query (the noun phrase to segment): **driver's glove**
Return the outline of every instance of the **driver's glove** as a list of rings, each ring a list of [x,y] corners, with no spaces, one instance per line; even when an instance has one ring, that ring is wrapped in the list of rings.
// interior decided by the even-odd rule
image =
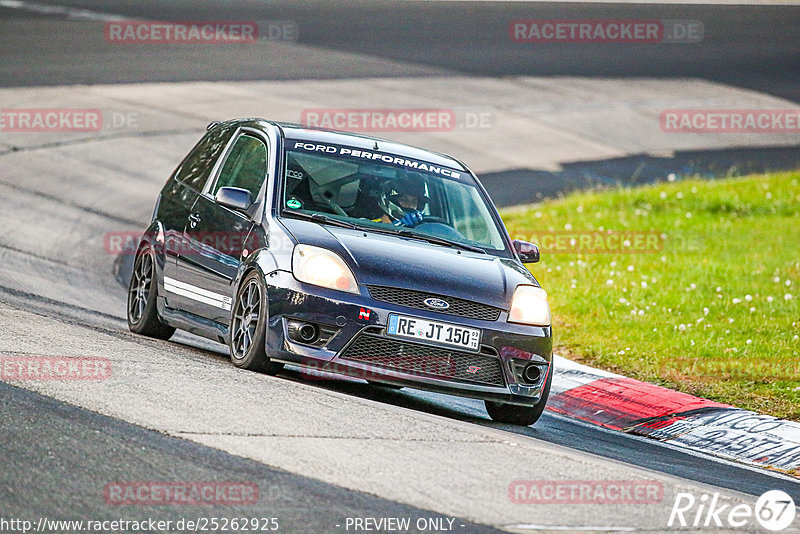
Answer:
[[[401,218],[393,223],[396,227],[397,226],[415,227],[423,222],[424,217],[421,211],[415,211],[406,214]]]

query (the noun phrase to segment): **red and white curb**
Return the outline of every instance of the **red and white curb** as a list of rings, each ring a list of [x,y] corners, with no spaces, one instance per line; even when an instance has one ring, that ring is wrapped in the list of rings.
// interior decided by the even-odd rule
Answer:
[[[596,369],[556,356],[554,362],[555,370],[547,409],[558,413],[607,428],[671,443],[678,446],[753,465],[790,471],[800,469],[800,423],[781,419],[741,409]]]

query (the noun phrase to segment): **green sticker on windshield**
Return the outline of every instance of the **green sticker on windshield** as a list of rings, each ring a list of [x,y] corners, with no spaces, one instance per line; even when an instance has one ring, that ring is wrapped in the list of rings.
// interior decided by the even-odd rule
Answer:
[[[299,200],[295,198],[291,198],[286,202],[286,206],[290,208],[297,209],[301,208],[302,204]]]

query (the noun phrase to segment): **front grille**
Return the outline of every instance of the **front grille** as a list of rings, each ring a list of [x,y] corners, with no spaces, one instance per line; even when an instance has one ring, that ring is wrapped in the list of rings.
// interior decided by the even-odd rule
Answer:
[[[505,384],[499,360],[488,356],[429,346],[392,339],[377,334],[361,333],[342,353],[341,358],[367,363],[377,366],[417,375],[454,380],[501,387]]]
[[[501,309],[492,306],[452,297],[445,297],[431,293],[383,286],[368,286],[369,293],[373,299],[403,306],[463,317],[489,321],[496,321],[499,317]],[[450,306],[445,310],[430,308],[424,304],[424,300],[429,298],[439,298],[446,301]]]

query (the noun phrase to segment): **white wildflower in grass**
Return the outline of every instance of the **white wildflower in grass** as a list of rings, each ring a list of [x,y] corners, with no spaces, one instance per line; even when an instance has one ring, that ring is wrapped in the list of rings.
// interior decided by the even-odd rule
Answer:
[[[785,284],[786,286],[790,286],[791,284],[791,280],[786,279]]]
[[[623,304],[627,303],[627,299],[623,298],[625,297],[620,297],[619,300],[619,302]]]
[[[786,293],[784,296],[784,300],[788,301],[792,299],[793,297],[790,293]]]
[[[666,261],[667,263],[667,259],[666,256],[661,256],[660,261],[665,263]]]
[[[564,225],[564,229],[567,230],[572,230],[572,225],[571,223],[567,223]]]
[[[797,341],[798,340],[800,339],[800,335],[794,335],[793,340]]]
[[[696,186],[692,186],[691,191],[693,194],[696,193],[697,193],[697,188]]]
[[[728,321],[729,323],[733,323],[734,321],[734,319],[733,318],[729,318]]]
[[[701,317],[696,320],[696,323],[699,324],[704,321],[704,318]]]
[[[720,296],[718,293],[717,297],[718,299],[722,299],[723,298],[721,294]]]
[[[536,213],[535,211],[534,217],[536,218],[540,218],[542,217],[542,213],[538,211]]]
[[[647,288],[648,285],[646,281],[641,281],[641,283],[640,284],[642,288]]]
[[[548,267],[546,270],[546,272],[550,273],[552,272],[552,268]]]
[[[729,334],[730,332],[729,328],[728,330],[727,328],[725,331],[726,334]]]
[[[747,339],[746,342],[747,345],[752,344],[752,340],[751,339]]]
[[[692,217],[692,213],[690,212],[686,212],[685,216],[686,218],[690,218]]]
[[[661,191],[659,197],[660,195],[660,199],[662,199],[662,200],[667,198],[667,193],[665,191]]]
[[[755,307],[750,307],[749,311],[751,312],[749,313],[753,313],[757,310],[756,309]]]
[[[732,301],[733,304],[737,304],[741,302],[741,299],[737,298],[733,298]]]
[[[675,182],[677,177],[676,176],[674,173],[669,173],[667,177],[668,181],[671,182]]]
[[[697,287],[695,283],[691,283],[690,285],[690,289],[694,290]]]
[[[722,289],[719,285],[717,288],[716,286],[716,292],[719,293],[723,290]]]
[[[749,302],[750,301],[752,300],[752,296],[748,294],[746,295],[745,295],[744,299]]]
[[[627,268],[627,271],[631,272],[634,271],[634,267],[633,265],[629,265]]]
[[[778,283],[780,282],[780,277],[778,276],[776,276],[773,278],[773,282]]]
[[[766,298],[767,302],[773,302],[773,300],[774,300],[772,296],[769,296]]]
[[[637,312],[639,316],[643,316],[644,315],[644,311],[640,309],[641,310],[637,310],[639,311]]]
[[[677,191],[676,198],[681,199],[683,198],[683,193],[679,191],[678,193]]]
[[[735,347],[731,349],[733,352],[738,352],[738,348]]]
[[[623,241],[623,246],[626,248],[630,248],[631,245],[631,241],[626,239],[626,240]]]
[[[583,213],[584,209],[583,205],[578,205],[576,209],[577,213]]]
[[[710,310],[708,309],[710,308],[704,307],[703,310],[704,315],[707,316]]]
[[[606,281],[606,285],[608,286],[612,286],[614,285],[614,281],[613,279],[609,279]]]
[[[686,325],[685,324],[681,324],[678,326],[678,330],[680,331],[684,331],[686,329]]]
[[[574,261],[570,261],[569,263],[569,267],[570,265],[571,267],[575,265],[575,262]]]
[[[635,316],[637,314],[637,310],[633,309],[630,313]]]
[[[610,267],[616,267],[617,263],[616,261],[613,261],[610,263]]]
[[[615,276],[616,272],[613,270],[612,269],[609,273],[609,276]]]
[[[696,345],[695,344],[694,340],[690,340],[690,345],[692,346]]]
[[[577,285],[576,287],[576,284],[571,284],[571,289],[576,289]]]

